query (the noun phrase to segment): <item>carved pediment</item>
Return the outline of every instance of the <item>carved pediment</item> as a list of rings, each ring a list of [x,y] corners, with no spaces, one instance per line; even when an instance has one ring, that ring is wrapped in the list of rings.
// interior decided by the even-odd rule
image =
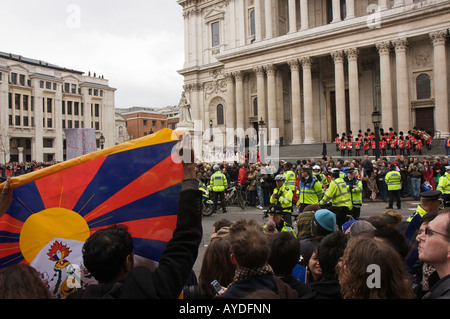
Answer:
[[[204,16],[204,19],[205,23],[208,23],[212,21],[219,20],[223,20],[225,15],[225,11],[216,8],[212,8],[214,9],[207,10]]]

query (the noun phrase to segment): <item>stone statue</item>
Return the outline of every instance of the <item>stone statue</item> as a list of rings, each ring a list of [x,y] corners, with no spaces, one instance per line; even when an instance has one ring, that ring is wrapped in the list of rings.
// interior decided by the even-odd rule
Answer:
[[[185,95],[185,93],[183,90],[182,95],[180,101],[178,105],[178,109],[180,113],[180,121],[177,125],[177,127],[190,127],[194,124],[192,119],[191,112],[191,108],[190,104]]]

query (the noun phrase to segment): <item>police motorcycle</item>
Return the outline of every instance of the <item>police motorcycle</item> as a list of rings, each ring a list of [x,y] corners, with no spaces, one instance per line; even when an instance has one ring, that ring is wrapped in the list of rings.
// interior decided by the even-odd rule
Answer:
[[[212,200],[210,200],[209,196],[209,192],[206,187],[203,183],[200,183],[199,188],[199,189],[202,193],[202,212],[201,212],[203,216],[211,216],[214,210],[214,204]]]

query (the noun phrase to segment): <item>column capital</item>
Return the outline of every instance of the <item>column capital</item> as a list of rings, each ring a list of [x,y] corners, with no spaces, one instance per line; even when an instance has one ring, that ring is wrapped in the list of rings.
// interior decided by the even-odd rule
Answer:
[[[389,54],[390,52],[391,46],[391,42],[389,41],[385,41],[377,43],[375,45],[380,55],[383,54]]]
[[[312,62],[312,58],[308,56],[304,57],[302,57],[300,61],[302,65],[302,66],[304,69],[307,68],[311,68]]]
[[[263,66],[255,66],[254,68],[253,66],[253,71],[255,72],[257,76],[264,76],[265,73],[264,68]]]
[[[448,31],[446,30],[438,30],[440,31],[436,31],[429,33],[429,36],[432,42],[433,46],[445,44],[448,33]]]
[[[232,72],[228,72],[224,74],[225,78],[227,83],[232,83],[234,80],[233,74]]]
[[[358,48],[352,48],[345,50],[345,54],[349,60],[357,60],[359,53],[359,52]]]
[[[408,46],[408,42],[407,38],[401,38],[392,41],[392,44],[395,48],[396,52],[405,51],[407,51],[406,50]]]
[[[291,70],[299,70],[299,63],[298,59],[294,59],[287,61],[287,63],[289,66]]]
[[[341,50],[337,50],[339,51],[334,51],[330,53],[335,63],[342,62],[344,61],[344,52]]]
[[[234,72],[234,76],[236,80],[237,81],[242,81],[244,76],[244,73],[241,71],[236,71]]]
[[[276,66],[272,64],[268,64],[270,65],[266,65],[265,68],[266,71],[268,75],[274,75],[276,71]]]

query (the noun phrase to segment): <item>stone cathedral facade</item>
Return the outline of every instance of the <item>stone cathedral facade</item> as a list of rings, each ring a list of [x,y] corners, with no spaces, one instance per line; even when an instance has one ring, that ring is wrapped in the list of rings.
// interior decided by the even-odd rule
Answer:
[[[183,9],[185,40],[185,64],[179,72],[184,78],[184,91],[191,104],[193,118],[201,123],[204,130],[211,126],[224,132],[227,128],[258,129],[259,123],[263,119],[266,129],[278,128],[278,136],[268,133],[271,142],[283,135],[285,144],[302,144],[330,141],[338,134],[351,131],[355,134],[373,127],[371,115],[375,109],[382,113],[382,128],[406,132],[414,127],[430,130],[436,137],[449,135],[449,92],[448,87],[449,59],[447,38],[450,27],[450,1],[446,0],[188,0],[177,0]]]

